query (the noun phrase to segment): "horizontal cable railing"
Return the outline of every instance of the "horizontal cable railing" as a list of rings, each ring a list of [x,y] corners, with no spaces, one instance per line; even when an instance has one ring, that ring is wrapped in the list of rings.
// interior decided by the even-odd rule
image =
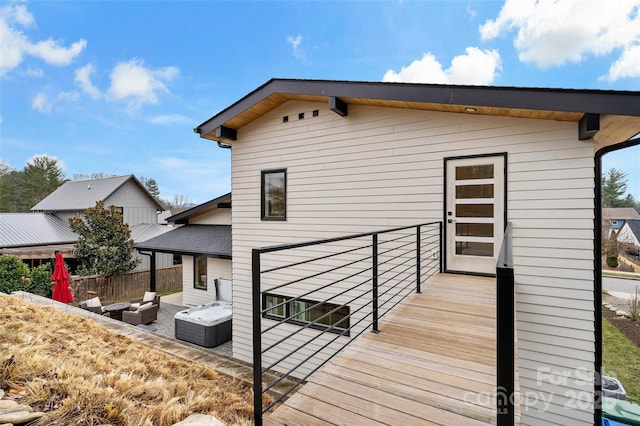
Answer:
[[[379,320],[412,292],[420,292],[420,284],[441,269],[442,222],[431,222],[425,224],[322,240],[256,249],[252,251],[253,344],[254,374],[254,413],[256,425],[262,425],[262,415],[285,398],[348,344],[365,331],[379,332]],[[263,395],[267,393],[280,395],[268,403],[263,404]]]

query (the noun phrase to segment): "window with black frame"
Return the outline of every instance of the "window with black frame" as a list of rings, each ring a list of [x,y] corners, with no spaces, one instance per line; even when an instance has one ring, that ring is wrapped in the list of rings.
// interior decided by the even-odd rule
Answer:
[[[207,290],[207,257],[194,257],[194,288],[196,289]]]
[[[262,220],[286,220],[286,169],[278,169],[280,170],[262,171],[261,176],[261,214]]]
[[[333,333],[342,334],[343,330],[348,330],[350,326],[350,310],[348,306],[302,299],[296,299],[274,294],[263,294],[263,305],[267,311],[262,316],[268,319],[279,320],[284,320],[289,323],[300,325],[305,325],[309,324],[309,328],[322,329]],[[348,336],[348,331],[343,335]]]

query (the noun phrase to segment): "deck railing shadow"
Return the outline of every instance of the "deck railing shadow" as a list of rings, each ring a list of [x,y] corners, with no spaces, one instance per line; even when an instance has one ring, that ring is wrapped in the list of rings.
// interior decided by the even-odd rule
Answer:
[[[254,413],[256,425],[262,425],[262,415],[289,395],[353,340],[365,331],[379,332],[379,319],[411,293],[420,291],[421,283],[442,269],[442,221],[322,240],[261,248],[252,250],[253,353],[254,383]],[[280,396],[263,407],[263,395],[278,387]],[[291,384],[287,389],[281,390],[285,380]]]

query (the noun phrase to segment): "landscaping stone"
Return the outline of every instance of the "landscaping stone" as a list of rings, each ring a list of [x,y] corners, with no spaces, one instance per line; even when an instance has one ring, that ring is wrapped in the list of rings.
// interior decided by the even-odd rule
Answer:
[[[0,400],[0,415],[14,412],[25,411],[32,412],[33,410],[32,408],[26,405],[23,405],[11,400]]]
[[[0,389],[0,426],[5,426],[20,425],[31,422],[43,416],[46,413],[40,412],[34,412],[32,407],[24,404],[20,404],[12,399],[3,399],[5,394],[4,390]]]
[[[213,416],[212,415],[198,414],[193,414],[188,417],[182,421],[174,424],[173,426],[225,426],[225,424]]]
[[[0,422],[3,423],[21,424],[30,422],[44,416],[44,412],[36,412],[20,411],[18,412],[7,413],[5,414],[0,414]]]

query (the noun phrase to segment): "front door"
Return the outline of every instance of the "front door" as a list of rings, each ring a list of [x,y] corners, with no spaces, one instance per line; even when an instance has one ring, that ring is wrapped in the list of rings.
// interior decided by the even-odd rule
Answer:
[[[499,253],[504,231],[505,194],[505,155],[445,159],[446,183],[446,201],[445,220],[446,248],[445,269],[449,272],[460,272],[484,274],[495,274],[497,257]]]

